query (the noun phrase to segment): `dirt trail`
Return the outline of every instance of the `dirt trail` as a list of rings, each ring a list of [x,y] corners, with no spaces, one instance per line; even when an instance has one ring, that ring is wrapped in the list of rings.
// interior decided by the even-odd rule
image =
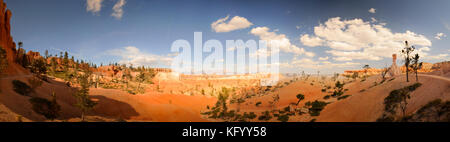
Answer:
[[[450,78],[445,77],[441,76],[433,75],[422,74],[418,74],[418,76],[422,76],[429,77],[437,79],[444,80],[450,82]]]
[[[0,77],[0,80],[7,80],[19,78],[26,78],[34,76],[30,74],[31,75],[20,75],[6,76]]]

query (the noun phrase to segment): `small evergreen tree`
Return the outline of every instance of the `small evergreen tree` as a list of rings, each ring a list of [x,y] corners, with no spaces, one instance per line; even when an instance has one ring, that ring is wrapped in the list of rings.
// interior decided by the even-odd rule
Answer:
[[[303,94],[299,94],[296,96],[298,100],[299,101],[295,104],[297,105],[301,102],[300,101],[305,99],[305,96]]]
[[[80,89],[74,94],[75,99],[76,97],[77,103],[74,105],[77,107],[81,110],[81,120],[84,121],[85,119],[85,113],[93,108],[97,103],[91,100],[89,96],[89,85],[90,87],[89,80],[90,74],[88,73],[84,73],[86,74],[81,75],[78,77],[80,85]]]
[[[419,54],[415,54],[414,58],[413,56],[412,58],[412,62],[411,67],[414,71],[416,76],[416,82],[418,82],[418,70],[422,68],[422,64],[424,63],[420,62],[419,64],[419,58],[420,58]]]

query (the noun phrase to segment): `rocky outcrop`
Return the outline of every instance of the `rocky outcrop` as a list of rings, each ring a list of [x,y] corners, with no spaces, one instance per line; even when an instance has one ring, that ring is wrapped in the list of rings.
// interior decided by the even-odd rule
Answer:
[[[10,33],[11,32],[11,28],[10,21],[12,15],[11,11],[6,8],[6,4],[1,0],[0,1],[0,48],[1,48],[5,49],[6,53],[6,57],[8,62],[8,66],[4,72],[2,73],[9,75],[23,75],[31,73],[20,65],[16,64],[17,52],[16,47],[16,43],[14,42],[12,37]]]
[[[443,75],[450,72],[450,61],[444,61],[446,62],[442,62],[434,64],[433,64],[432,68],[433,70],[437,70],[440,71],[441,75]]]
[[[8,62],[13,62],[16,54],[16,46],[10,33],[11,28],[10,21],[12,15],[11,11],[6,8],[6,3],[3,2],[3,0],[0,0],[0,46],[5,49],[7,56]]]
[[[394,54],[392,56],[392,64],[389,68],[388,75],[390,76],[394,76],[402,74],[402,73],[401,69],[397,66],[397,60],[396,62],[397,58],[397,56],[398,55]]]

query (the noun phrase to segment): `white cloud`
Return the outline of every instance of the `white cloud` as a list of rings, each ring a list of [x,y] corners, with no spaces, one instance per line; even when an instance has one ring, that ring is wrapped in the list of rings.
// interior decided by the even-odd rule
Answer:
[[[380,60],[383,58],[391,58],[391,55],[395,53],[399,53],[404,46],[404,41],[407,41],[415,46],[422,47],[428,47],[432,45],[431,41],[424,36],[410,31],[407,31],[403,33],[394,33],[388,28],[384,27],[386,24],[366,22],[361,19],[343,20],[339,17],[337,17],[328,19],[324,24],[314,27],[314,35],[310,36],[321,40],[323,45],[315,44],[317,46],[324,46],[332,49],[327,51],[326,52],[334,56],[333,59],[339,61],[350,61],[355,59],[360,60]],[[306,45],[314,45],[309,42],[310,40],[301,40],[302,43]],[[310,39],[309,37],[304,39]]]
[[[303,44],[303,45],[311,47],[320,46],[322,45],[323,41],[323,40],[318,37],[311,37],[307,34],[305,34],[301,36],[300,39],[300,40]]]
[[[374,22],[378,22],[376,21],[378,20],[373,17],[371,17],[371,22],[376,23]]]
[[[283,64],[283,67],[291,68],[295,68],[314,69],[328,69],[345,68],[359,66],[360,64],[361,63],[350,62],[334,63],[327,61],[316,61],[310,58],[303,58],[301,59],[293,58],[291,62],[289,63]]]
[[[119,0],[113,7],[113,13],[110,15],[112,16],[119,20],[122,18],[124,11],[123,12],[123,7],[126,3],[126,0]]]
[[[276,32],[272,32],[271,33],[270,28],[266,27],[255,27],[257,28],[253,28],[250,33],[254,35],[259,37],[262,41],[263,40],[267,41],[269,47],[273,46],[270,44],[273,40],[274,41],[278,42],[280,50],[284,52],[290,53],[294,53],[296,55],[300,55],[304,54],[307,56],[312,57],[316,55],[314,53],[305,51],[303,48],[300,48],[292,44],[285,34],[277,34]]]
[[[166,56],[156,55],[148,53],[145,53],[141,51],[137,48],[133,46],[129,46],[119,49],[115,49],[107,51],[107,53],[112,55],[121,57],[120,61],[117,63],[122,64],[126,64],[130,65],[131,64],[134,66],[146,66],[165,65],[169,65],[172,61],[171,55]]]
[[[425,59],[436,60],[449,60],[448,56],[449,58],[448,54],[437,54],[439,55],[427,56],[426,55]]]
[[[319,57],[319,60],[324,61],[329,59],[328,55],[327,57]]]
[[[212,23],[211,26],[214,31],[218,33],[223,32],[228,32],[241,29],[247,28],[253,25],[253,24],[243,17],[237,16],[234,17],[226,23],[226,22],[229,18],[229,16],[224,17],[226,18],[222,18]]]
[[[375,8],[371,8],[367,11],[370,13],[376,13],[376,9]]]
[[[440,39],[447,36],[443,33],[437,33],[434,38],[439,39],[437,40],[442,40]]]
[[[94,14],[98,13],[99,12],[100,12],[102,5],[103,0],[87,0],[87,6],[86,8],[87,12],[92,12]]]
[[[296,26],[296,28],[298,31],[301,27],[302,26]]]

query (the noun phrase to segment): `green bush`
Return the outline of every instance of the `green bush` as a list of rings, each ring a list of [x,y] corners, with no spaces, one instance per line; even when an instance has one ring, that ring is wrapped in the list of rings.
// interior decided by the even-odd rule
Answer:
[[[254,105],[258,107],[262,104],[262,102],[258,102]]]
[[[50,101],[46,99],[37,97],[32,97],[34,98],[29,99],[29,101],[32,105],[32,107],[33,111],[37,113],[42,115],[48,119],[52,120],[57,118],[61,109],[59,105],[57,104],[55,100],[54,101]]]
[[[319,116],[321,111],[322,111],[327,104],[326,102],[315,100],[317,101],[312,102],[310,105],[311,107],[309,109],[309,114],[312,116]]]
[[[289,119],[289,115],[285,114],[286,115],[279,115],[277,119],[278,120],[282,122],[287,122]]]
[[[385,106],[383,116],[376,121],[395,121],[395,119],[394,117],[399,106],[401,108],[404,116],[402,117],[406,117],[405,111],[408,103],[407,101],[410,97],[410,93],[415,90],[423,84],[420,83],[415,83],[415,84],[399,89],[391,91],[389,95],[384,99],[384,104]]]
[[[261,116],[258,117],[258,120],[265,121],[267,121],[271,119],[273,117],[271,116],[269,111],[264,111],[266,112],[263,112]]]
[[[32,91],[31,87],[29,86],[25,83],[19,80],[13,80],[12,82],[13,86],[13,90],[19,94],[25,96],[29,96],[29,95]]]
[[[349,97],[351,95],[346,95],[344,96],[338,97],[337,100],[339,100],[344,99]]]
[[[327,100],[328,98],[329,100],[331,96],[330,95],[326,95],[326,97],[325,95],[323,99]]]

